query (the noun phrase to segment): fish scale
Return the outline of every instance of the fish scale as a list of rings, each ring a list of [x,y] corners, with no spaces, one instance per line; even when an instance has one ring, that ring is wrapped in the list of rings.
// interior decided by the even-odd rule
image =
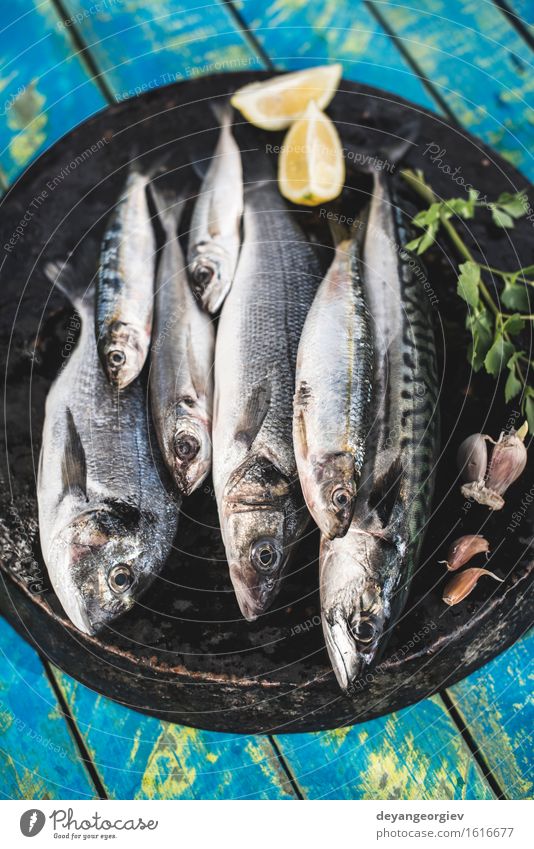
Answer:
[[[88,633],[93,633],[132,606],[162,568],[173,540],[178,519],[178,504],[170,490],[147,414],[144,387],[137,381],[121,392],[109,384],[100,366],[93,327],[94,287],[82,296],[87,282],[83,267],[75,270],[51,264],[46,272],[70,299],[81,318],[81,332],[75,349],[63,366],[47,396],[37,487],[41,547],[52,584],[64,609],[77,627]],[[127,591],[112,591],[109,577],[117,568],[131,580]]]
[[[331,541],[322,539],[320,561],[321,606],[325,639],[334,670],[342,689],[351,692],[362,669],[380,655],[404,606],[430,514],[435,471],[439,448],[438,391],[436,356],[429,302],[420,279],[424,269],[402,249],[409,239],[403,220],[383,174],[376,172],[367,225],[364,250],[365,270],[365,290],[374,328],[376,361],[374,422],[351,527],[345,537]]]
[[[300,341],[297,364],[293,427],[295,451],[300,480],[308,508],[322,532],[330,538],[343,536],[350,524],[365,453],[373,385],[373,345],[371,324],[362,282],[361,239],[358,235],[350,240],[343,231],[342,239],[337,232],[333,234],[337,242],[334,258],[309,311]]]
[[[297,350],[302,327],[320,280],[320,266],[313,250],[279,194],[274,180],[262,180],[245,195],[244,239],[234,281],[223,307],[216,340],[213,442],[213,478],[223,538],[233,584],[242,613],[247,619],[254,619],[269,606],[277,592],[285,562],[307,522],[307,517],[298,483],[292,440],[292,408]],[[268,550],[269,564],[257,561],[262,544],[264,556]],[[256,174],[264,167],[260,162]]]

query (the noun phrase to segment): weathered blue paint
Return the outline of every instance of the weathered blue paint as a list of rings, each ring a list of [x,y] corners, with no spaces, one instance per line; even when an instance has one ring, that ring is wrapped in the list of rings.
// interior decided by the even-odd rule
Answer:
[[[235,0],[234,5],[278,69],[295,69],[330,62],[342,62],[344,75],[349,79],[383,88],[413,101],[418,104],[437,111],[437,106],[420,80],[364,5],[347,0],[327,1],[310,3],[306,0],[276,0],[268,4],[259,0]]]
[[[28,646],[4,620],[0,618],[0,792],[4,797],[19,799],[79,799],[96,797],[94,787],[80,758],[78,750],[72,738],[56,697],[37,654]]]
[[[206,732],[167,723],[142,715],[101,697],[69,677],[58,672],[56,676],[107,793],[112,798],[236,799],[246,797],[265,799],[293,799],[294,793],[268,738]]]
[[[106,102],[98,87],[88,73],[84,62],[75,53],[68,28],[63,25],[51,3],[34,0],[12,0],[2,6],[2,27],[0,33],[0,165],[5,183],[12,181],[36,156],[75,126],[104,106]]]

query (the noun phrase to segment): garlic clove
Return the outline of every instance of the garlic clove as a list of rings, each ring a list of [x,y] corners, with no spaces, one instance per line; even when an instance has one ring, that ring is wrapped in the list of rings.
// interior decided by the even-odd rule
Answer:
[[[477,554],[489,552],[489,543],[482,535],[464,535],[453,542],[449,548],[446,561],[439,561],[446,564],[449,571],[456,571],[472,559]]]
[[[487,436],[477,433],[466,438],[459,447],[457,454],[457,460],[458,468],[464,481],[468,483],[483,481],[486,473],[488,459],[487,444],[486,446]]]
[[[481,568],[469,568],[451,578],[445,586],[443,596],[443,600],[447,605],[452,606],[461,602],[470,594],[477,584],[478,580],[484,575],[490,576],[500,583],[504,580],[488,570]]]
[[[517,480],[524,470],[527,462],[527,451],[523,441],[516,432],[502,433],[492,452],[486,480],[486,487],[493,492],[501,496],[505,493],[509,486]]]

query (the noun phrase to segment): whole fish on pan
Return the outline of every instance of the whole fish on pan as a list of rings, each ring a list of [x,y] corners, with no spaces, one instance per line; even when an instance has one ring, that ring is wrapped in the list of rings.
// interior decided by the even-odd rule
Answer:
[[[350,693],[362,671],[379,654],[404,606],[430,514],[435,470],[439,449],[438,390],[435,343],[429,304],[423,286],[425,270],[401,248],[409,240],[399,210],[383,173],[376,172],[364,246],[365,292],[373,322],[375,343],[375,417],[352,523],[345,537],[333,540],[322,539],[320,557],[320,585],[323,628],[330,659],[340,686]]]
[[[190,227],[188,257],[190,282],[193,292],[205,310],[213,315],[220,309],[232,284],[239,254],[243,208],[243,181],[241,155],[232,133],[229,108],[222,110],[222,124],[219,137],[211,162],[202,182],[199,195],[194,208]]]
[[[66,613],[77,628],[92,635],[132,607],[163,567],[175,535],[179,505],[173,496],[152,435],[148,429],[144,390],[138,382],[120,392],[108,383],[99,363],[93,327],[95,292],[91,279],[96,267],[95,252],[85,250],[84,256],[67,264],[49,263],[44,271],[69,299],[81,317],[81,331],[77,346],[55,380],[47,396],[37,487],[41,548],[52,585]]]
[[[104,369],[111,383],[121,389],[129,385],[141,372],[146,359],[150,343],[152,323],[155,262],[155,239],[146,192],[150,178],[132,166],[121,195],[110,217],[102,242],[96,300],[95,324],[98,352]]]
[[[286,561],[308,521],[298,480],[292,441],[292,405],[298,344],[304,321],[321,278],[320,268],[314,252],[280,195],[273,174],[259,180],[264,166],[259,162],[256,169],[257,185],[245,193],[244,240],[234,281],[221,314],[216,342],[213,444],[213,477],[221,527],[230,573],[240,608],[246,619],[253,620],[268,608],[277,593]]]
[[[189,287],[185,259],[180,246],[177,230],[183,204],[178,198],[160,194],[153,188],[153,194],[166,237],[158,269],[155,300],[155,315],[151,353],[150,382],[151,409],[160,447],[167,466],[178,488],[183,495],[189,495],[202,483],[211,468],[211,433],[213,390],[213,368],[215,337],[212,319],[201,310]]]
[[[371,324],[363,289],[363,273],[358,235],[350,239],[344,232],[336,245],[334,259],[316,295],[305,322],[298,350],[293,427],[294,446],[301,485],[309,511],[324,535],[330,539],[346,534],[352,518],[357,488],[364,460],[365,444],[368,434],[373,381],[373,344]]]

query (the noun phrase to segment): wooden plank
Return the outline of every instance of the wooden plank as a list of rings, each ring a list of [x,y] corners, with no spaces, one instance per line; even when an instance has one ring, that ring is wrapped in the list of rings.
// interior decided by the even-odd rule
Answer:
[[[491,145],[530,176],[534,175],[534,159],[530,150],[534,122],[533,101],[534,79],[531,53],[524,41],[507,19],[494,4],[472,0],[409,0],[404,4],[391,4],[373,0],[371,4],[385,20],[404,48],[434,84],[461,124]]]
[[[533,755],[532,730],[534,726],[533,672],[532,661],[534,646],[534,633],[528,638],[524,639],[465,680],[449,689],[448,694],[464,721],[489,768],[507,797],[514,799],[532,798],[534,794]]]
[[[245,736],[201,731],[160,721],[137,713],[100,696],[56,669],[54,674],[76,721],[77,726],[104,786],[110,798],[143,799],[236,799],[240,798],[273,799],[293,799],[295,794],[268,738],[260,736]]]
[[[276,736],[277,744],[304,795],[308,798],[347,799],[448,799],[491,799],[494,795],[439,697],[433,697],[389,716],[359,725],[330,732]]]
[[[193,0],[162,0],[155,5],[142,0],[128,0],[96,12],[93,0],[66,0],[64,4],[100,70],[105,73],[107,83],[118,100],[179,80],[209,73],[262,68],[262,62],[255,54],[223,3],[212,2],[203,4]]]
[[[532,4],[532,0],[506,0],[505,4],[512,13],[514,15],[534,33],[534,5]]]
[[[260,0],[237,0],[232,3],[278,69],[297,69],[326,62],[342,62],[345,76],[352,80],[383,88],[436,111],[436,104],[418,77],[362,3],[355,3],[351,0],[338,0],[334,3],[327,0],[311,3],[306,0],[276,0],[267,4]]]
[[[6,798],[27,799],[71,799],[96,798],[95,788],[87,773],[55,695],[37,653],[28,646],[4,620],[0,618],[0,651],[1,665],[0,688],[0,769],[2,776],[1,792]]]
[[[72,128],[105,105],[105,100],[87,70],[83,61],[75,54],[68,29],[63,26],[51,3],[34,0],[14,0],[3,6],[0,57],[0,165],[6,182],[10,182],[40,153]]]

